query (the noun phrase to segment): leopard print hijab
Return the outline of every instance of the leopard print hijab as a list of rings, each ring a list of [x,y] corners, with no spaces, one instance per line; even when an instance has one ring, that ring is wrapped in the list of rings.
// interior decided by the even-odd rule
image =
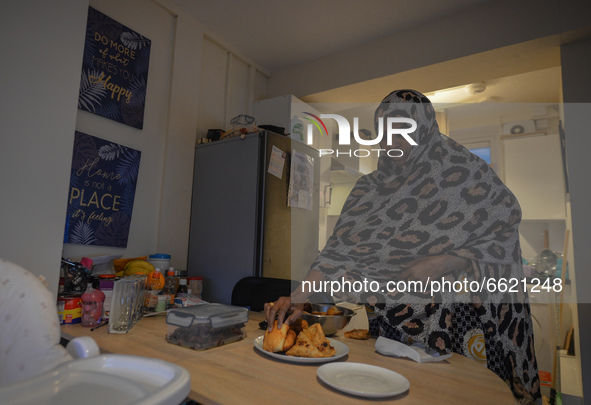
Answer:
[[[416,142],[403,165],[396,165],[393,159],[385,154],[379,158],[377,170],[359,179],[346,201],[333,233],[311,269],[322,273],[327,280],[374,281],[381,287],[375,291],[364,289],[343,294],[369,306],[371,333],[407,342],[419,342],[442,353],[454,351],[483,362],[510,385],[516,397],[526,402],[539,400],[539,383],[533,347],[533,330],[526,294],[493,292],[455,293],[387,292],[387,281],[396,281],[408,263],[418,258],[434,255],[453,255],[469,259],[469,271],[456,271],[446,277],[450,281],[466,279],[480,283],[490,279],[523,279],[518,230],[521,217],[520,207],[515,197],[485,162],[448,137],[440,133],[433,108],[427,97],[414,90],[398,90],[387,96],[376,110],[376,132],[380,117],[403,116],[416,120],[417,130],[410,135]],[[476,335],[484,340],[486,351],[475,356],[470,345]]]

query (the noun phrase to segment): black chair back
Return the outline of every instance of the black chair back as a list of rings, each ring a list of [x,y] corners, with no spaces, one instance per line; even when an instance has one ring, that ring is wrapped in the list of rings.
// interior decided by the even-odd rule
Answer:
[[[252,276],[243,278],[237,282],[233,289],[232,294],[231,304],[236,306],[249,307],[251,311],[263,311],[265,302],[273,302],[282,296],[289,296],[291,293],[300,283],[292,280],[263,277],[254,277]]]

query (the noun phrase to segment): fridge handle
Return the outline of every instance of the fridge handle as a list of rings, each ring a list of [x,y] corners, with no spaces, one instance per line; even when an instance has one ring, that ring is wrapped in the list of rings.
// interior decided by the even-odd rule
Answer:
[[[331,203],[332,193],[332,188],[330,184],[326,185],[325,184],[324,193],[324,206],[325,208],[329,208]],[[327,199],[327,192],[328,194],[328,202]]]

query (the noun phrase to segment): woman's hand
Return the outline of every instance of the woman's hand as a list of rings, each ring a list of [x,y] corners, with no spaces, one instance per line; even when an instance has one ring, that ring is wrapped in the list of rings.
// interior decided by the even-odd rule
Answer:
[[[299,287],[291,293],[289,297],[285,296],[279,298],[275,303],[266,303],[264,308],[268,325],[268,330],[272,331],[276,315],[278,327],[281,328],[287,312],[291,310],[291,315],[284,321],[289,325],[291,324],[300,317],[303,311],[304,304],[312,293],[312,291],[304,291],[302,284],[302,282]],[[305,281],[316,282],[320,283],[325,280],[323,274],[316,270],[310,270],[304,280]]]
[[[303,311],[304,304],[293,304],[291,298],[285,296],[279,298],[275,303],[266,303],[264,308],[268,325],[268,331],[272,331],[273,327],[276,315],[277,315],[277,327],[281,328],[288,311],[292,311],[291,315],[284,321],[289,325],[299,318]]]
[[[406,265],[406,271],[401,274],[401,279],[411,281],[419,281],[425,284],[429,278],[434,279],[440,278],[446,274],[456,270],[463,270],[467,268],[469,262],[467,259],[451,255],[440,255],[438,256],[429,256],[417,259]]]

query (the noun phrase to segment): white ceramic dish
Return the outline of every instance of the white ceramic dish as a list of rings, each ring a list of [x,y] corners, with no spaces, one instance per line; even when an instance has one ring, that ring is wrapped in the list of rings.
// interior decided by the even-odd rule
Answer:
[[[150,405],[164,405],[181,403],[190,393],[190,375],[187,370],[174,364],[157,359],[126,355],[104,354],[98,356],[65,362],[52,370],[29,379],[0,388],[0,404],[23,405],[35,404],[39,405],[72,404],[98,405],[109,404]]]
[[[410,384],[408,380],[403,376],[391,370],[371,365],[359,363],[339,362],[340,363],[325,364],[318,368],[317,373],[319,379],[329,386],[337,390],[345,393],[363,397],[376,398],[380,398],[393,396],[401,394],[409,390]]]
[[[313,358],[290,356],[278,353],[274,353],[263,350],[263,342],[264,336],[260,336],[254,340],[254,348],[268,356],[288,362],[297,363],[322,363],[329,362],[340,359],[348,354],[349,350],[348,346],[341,342],[328,338],[327,338],[336,351],[335,355],[331,357],[319,358]]]

